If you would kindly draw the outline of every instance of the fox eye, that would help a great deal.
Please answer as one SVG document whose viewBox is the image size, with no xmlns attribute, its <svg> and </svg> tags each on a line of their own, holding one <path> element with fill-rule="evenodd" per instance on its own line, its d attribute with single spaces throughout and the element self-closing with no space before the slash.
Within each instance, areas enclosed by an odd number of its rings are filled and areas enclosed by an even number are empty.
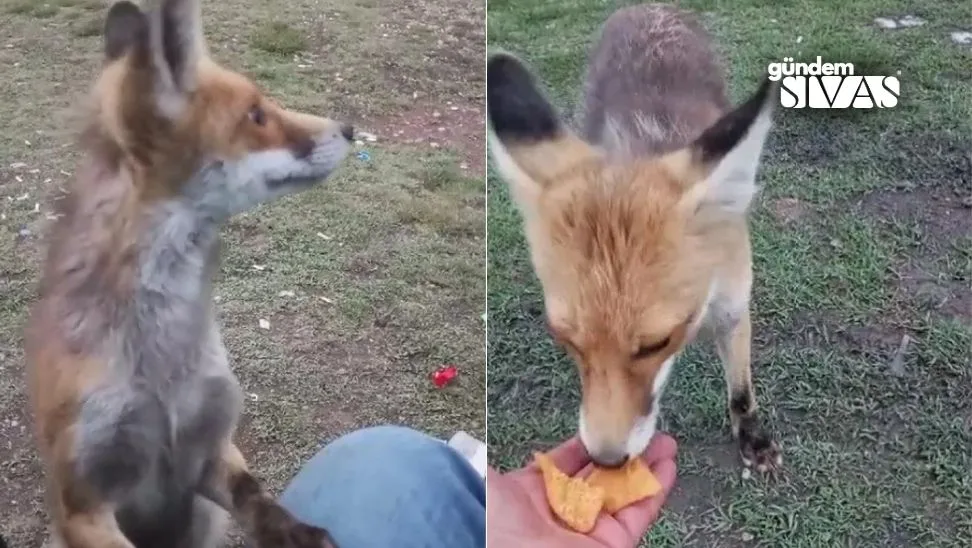
<svg viewBox="0 0 972 548">
<path fill-rule="evenodd" d="M 670 337 L 666 337 L 664 340 L 648 345 L 641 346 L 633 356 L 633 359 L 638 360 L 646 358 L 662 350 L 670 344 Z"/>
<path fill-rule="evenodd" d="M 249 117 L 252 122 L 260 126 L 264 126 L 266 122 L 266 117 L 265 113 L 262 108 L 258 105 L 254 105 L 249 112 Z"/>
</svg>

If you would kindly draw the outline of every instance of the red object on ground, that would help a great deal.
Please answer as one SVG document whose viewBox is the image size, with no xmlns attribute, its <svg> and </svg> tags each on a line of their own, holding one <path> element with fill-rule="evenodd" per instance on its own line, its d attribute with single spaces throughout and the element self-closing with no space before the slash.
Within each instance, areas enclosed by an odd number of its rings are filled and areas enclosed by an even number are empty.
<svg viewBox="0 0 972 548">
<path fill-rule="evenodd" d="M 457 367 L 452 365 L 440 368 L 432 374 L 432 379 L 437 388 L 442 388 L 456 377 L 458 373 Z"/>
</svg>

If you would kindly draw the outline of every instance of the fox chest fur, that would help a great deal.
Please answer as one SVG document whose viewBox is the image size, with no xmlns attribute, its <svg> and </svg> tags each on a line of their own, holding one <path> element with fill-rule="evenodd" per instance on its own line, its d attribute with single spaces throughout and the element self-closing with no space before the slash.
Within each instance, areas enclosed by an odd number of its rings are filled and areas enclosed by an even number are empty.
<svg viewBox="0 0 972 548">
<path fill-rule="evenodd" d="M 191 512 L 193 493 L 206 465 L 233 430 L 242 404 L 241 390 L 229 366 L 212 312 L 211 275 L 217 263 L 218 223 L 190 201 L 174 198 L 147 204 L 137 218 L 125 217 L 131 190 L 121 176 L 89 186 L 90 193 L 67 195 L 64 216 L 59 220 L 37 311 L 27 332 L 30 357 L 48 362 L 45 379 L 34 379 L 34 397 L 43 408 L 48 397 L 53 405 L 71 406 L 76 419 L 71 425 L 70 448 L 75 475 L 85 479 L 78 498 L 95 493 L 121 502 L 117 513 L 120 525 L 132 539 L 170 531 Z M 42 439 L 54 440 L 63 425 L 51 418 L 39 425 Z M 77 386 L 74 399 L 56 395 L 57 387 Z M 129 224 L 135 235 L 127 240 L 116 231 L 119 224 Z M 82 177 L 102 177 L 93 165 Z"/>
</svg>

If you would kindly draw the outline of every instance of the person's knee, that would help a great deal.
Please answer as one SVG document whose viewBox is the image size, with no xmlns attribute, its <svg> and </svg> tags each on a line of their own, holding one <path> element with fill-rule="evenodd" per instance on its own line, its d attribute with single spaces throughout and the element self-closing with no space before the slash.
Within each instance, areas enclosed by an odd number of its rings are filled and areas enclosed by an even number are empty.
<svg viewBox="0 0 972 548">
<path fill-rule="evenodd" d="M 345 438 L 357 440 L 366 440 L 374 442 L 390 442 L 401 443 L 422 444 L 430 442 L 438 442 L 435 439 L 419 431 L 404 426 L 396 425 L 380 425 L 363 428 L 342 436 L 339 440 Z"/>
<path fill-rule="evenodd" d="M 441 441 L 416 430 L 402 426 L 392 425 L 381 425 L 361 429 L 341 436 L 326 446 L 322 452 L 356 453 L 371 458 L 399 456 L 405 454 L 437 452 L 446 447 Z"/>
<path fill-rule="evenodd" d="M 466 459 L 443 441 L 413 429 L 395 425 L 382 425 L 365 428 L 345 434 L 324 447 L 306 464 L 296 480 L 300 482 L 318 482 L 322 476 L 345 475 L 366 477 L 380 483 L 393 482 L 397 484 L 406 484 L 410 482 L 425 484 L 430 488 L 437 483 L 443 482 L 448 484 L 456 480 L 465 483 L 473 481 L 475 473 Z M 390 467 L 378 463 L 395 463 Z"/>
<path fill-rule="evenodd" d="M 463 457 L 444 442 L 415 430 L 399 426 L 386 425 L 366 428 L 345 435 L 333 441 L 310 460 L 291 482 L 281 497 L 281 503 L 301 520 L 330 529 L 339 543 L 350 545 L 363 544 L 367 539 L 380 545 L 392 545 L 404 530 L 423 538 L 443 535 L 454 540 L 450 545 L 473 545 L 464 539 L 481 537 L 484 531 L 485 505 L 485 490 L 481 480 Z M 379 530 L 375 530 L 375 522 L 384 524 Z"/>
</svg>

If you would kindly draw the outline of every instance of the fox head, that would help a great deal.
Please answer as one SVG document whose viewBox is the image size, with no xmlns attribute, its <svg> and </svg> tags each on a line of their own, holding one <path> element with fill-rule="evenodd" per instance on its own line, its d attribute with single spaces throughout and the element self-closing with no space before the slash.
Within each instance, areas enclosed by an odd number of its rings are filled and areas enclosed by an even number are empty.
<svg viewBox="0 0 972 548">
<path fill-rule="evenodd" d="M 642 452 L 654 434 L 660 396 L 674 359 L 698 331 L 715 288 L 715 273 L 721 253 L 721 225 L 744 217 L 756 189 L 754 180 L 763 144 L 769 130 L 772 96 L 768 79 L 747 102 L 722 117 L 683 148 L 654 158 L 623 158 L 610 155 L 578 137 L 566 127 L 522 63 L 508 54 L 497 54 L 488 61 L 487 101 L 491 149 L 495 166 L 508 184 L 522 217 L 534 269 L 543 288 L 548 326 L 553 336 L 577 364 L 583 389 L 578 432 L 592 459 L 605 466 L 617 465 Z"/>
<path fill-rule="evenodd" d="M 179 196 L 217 217 L 224 217 L 323 180 L 337 168 L 349 150 L 353 129 L 336 121 L 286 110 L 267 96 L 249 79 L 210 60 L 203 36 L 198 0 L 157 0 L 144 11 L 128 0 L 119 1 L 109 9 L 104 30 L 104 66 L 93 92 L 94 130 L 86 134 L 133 180 L 143 198 Z"/>
</svg>

